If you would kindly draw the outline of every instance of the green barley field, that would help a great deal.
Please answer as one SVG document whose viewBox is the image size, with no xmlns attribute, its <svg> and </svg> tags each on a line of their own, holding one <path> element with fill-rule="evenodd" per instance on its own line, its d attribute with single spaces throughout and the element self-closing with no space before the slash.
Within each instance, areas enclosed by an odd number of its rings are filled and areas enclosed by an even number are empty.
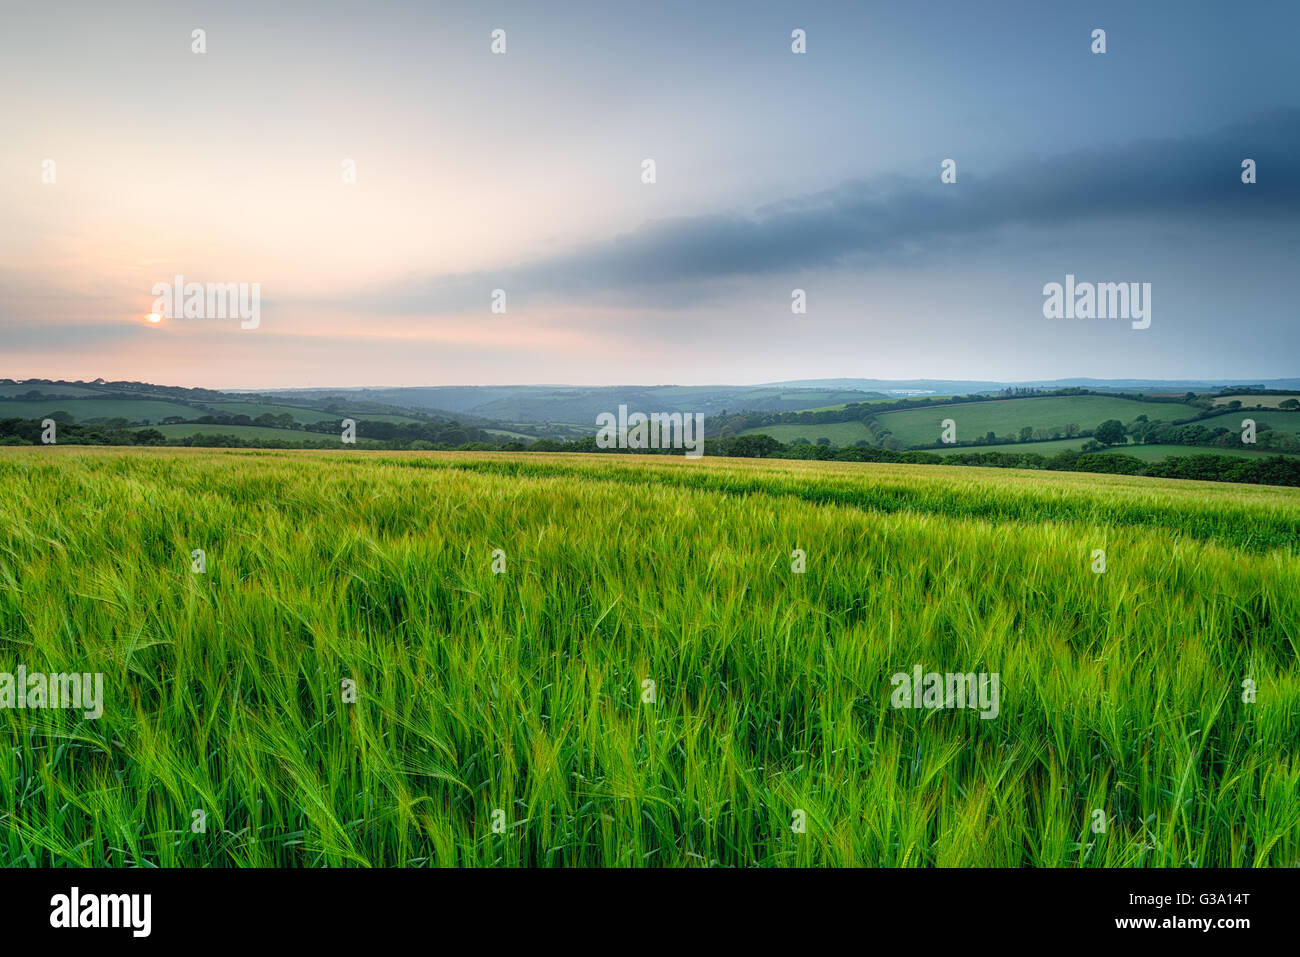
<svg viewBox="0 0 1300 957">
<path fill-rule="evenodd" d="M 1300 490 L 1101 475 L 926 466 L 614 456 L 60 448 L 0 449 L 0 671 L 103 673 L 103 716 L 53 709 L 0 710 L 0 864 L 8 866 L 987 866 L 1296 866 L 1300 859 Z M 1000 708 L 991 720 L 970 709 L 893 708 L 891 675 L 924 671 L 999 674 Z M 193 571 L 193 550 L 205 551 L 206 572 Z M 1105 550 L 1105 573 L 1093 572 L 1094 550 Z"/>
</svg>

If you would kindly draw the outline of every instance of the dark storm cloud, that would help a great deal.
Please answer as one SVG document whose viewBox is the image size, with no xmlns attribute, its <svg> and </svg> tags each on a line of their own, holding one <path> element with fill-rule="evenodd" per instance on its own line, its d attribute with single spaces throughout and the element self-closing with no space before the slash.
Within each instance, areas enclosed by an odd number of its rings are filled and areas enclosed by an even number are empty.
<svg viewBox="0 0 1300 957">
<path fill-rule="evenodd" d="M 847 182 L 832 189 L 759 207 L 750 215 L 716 213 L 650 222 L 634 231 L 557 256 L 494 272 L 437 277 L 384 300 L 396 312 L 481 307 L 488 289 L 500 287 L 519 295 L 573 296 L 629 287 L 654 290 L 658 304 L 697 300 L 710 281 L 845 266 L 860 268 L 941 247 L 947 255 L 1001 227 L 1019 224 L 1063 229 L 1089 221 L 1139 219 L 1149 226 L 1175 231 L 1192 223 L 1204 227 L 1239 219 L 1293 221 L 1300 206 L 1300 109 L 1264 115 L 1198 138 L 1148 140 L 1113 149 L 1099 149 L 1025 160 L 986 174 L 957 157 L 957 183 L 940 183 L 940 156 L 924 176 L 896 176 Z M 1258 164 L 1258 183 L 1241 183 L 1241 162 L 1248 157 Z"/>
</svg>

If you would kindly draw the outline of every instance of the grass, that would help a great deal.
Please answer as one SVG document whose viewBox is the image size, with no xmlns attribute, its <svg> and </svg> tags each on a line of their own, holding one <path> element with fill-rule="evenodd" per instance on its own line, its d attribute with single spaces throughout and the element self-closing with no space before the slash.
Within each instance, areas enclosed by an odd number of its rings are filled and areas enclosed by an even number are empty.
<svg viewBox="0 0 1300 957">
<path fill-rule="evenodd" d="M 178 424 L 152 426 L 169 439 L 197 435 L 223 435 L 246 439 L 277 440 L 292 442 L 316 442 L 326 440 L 339 441 L 341 432 L 324 433 L 302 430 L 283 429 L 255 426 L 216 424 L 184 423 Z"/>
<path fill-rule="evenodd" d="M 148 399 L 127 399 L 51 398 L 38 400 L 0 399 L 0 418 L 40 418 L 56 411 L 65 411 L 78 423 L 120 417 L 137 424 L 146 419 L 156 426 L 162 419 L 172 416 L 193 419 L 212 414 L 207 408 L 215 409 L 218 413 L 231 415 L 244 414 L 252 418 L 267 413 L 278 415 L 288 413 L 298 422 L 308 424 L 324 421 L 337 422 L 348 415 L 354 419 L 397 423 L 416 422 L 415 418 L 395 414 L 354 412 L 334 413 L 294 406 L 245 402 L 212 402 L 202 409 L 182 403 Z M 197 425 L 194 430 L 208 432 L 220 428 L 227 429 L 222 434 L 234 434 L 229 426 Z M 195 434 L 190 431 L 178 434 Z"/>
<path fill-rule="evenodd" d="M 234 415 L 242 414 L 254 418 L 263 414 L 281 415 L 289 413 L 298 423 L 309 424 L 325 421 L 338 422 L 345 417 L 351 417 L 357 420 L 380 421 L 394 423 L 405 423 L 422 421 L 412 417 L 395 414 L 354 411 L 328 412 L 321 410 L 288 405 L 252 402 L 223 402 L 206 403 L 209 407 L 223 414 Z"/>
<path fill-rule="evenodd" d="M 33 391 L 47 395 L 81 397 L 103 395 L 103 391 L 92 388 L 61 384 L 39 383 L 12 383 L 6 384 L 0 383 L 0 398 L 10 398 L 26 394 Z"/>
<path fill-rule="evenodd" d="M 0 669 L 104 672 L 104 717 L 92 722 L 71 711 L 0 711 L 0 865 L 482 865 L 1293 866 L 1300 857 L 1300 490 L 1073 473 L 621 456 L 85 449 L 0 448 Z M 1000 715 L 890 708 L 890 676 L 920 663 L 927 670 L 999 673 Z M 1089 571 L 1092 549 L 1107 550 L 1105 575 Z M 190 571 L 192 549 L 206 549 L 207 574 Z M 807 573 L 791 572 L 792 549 L 806 551 Z M 208 813 L 206 834 L 191 831 L 194 809 Z M 1259 687 L 1255 704 L 1241 701 L 1245 678 Z M 505 573 L 492 574 L 493 549 L 505 550 Z M 794 810 L 806 812 L 807 833 L 791 831 Z M 1107 830 L 1093 833 L 1093 809 L 1105 811 Z"/>
<path fill-rule="evenodd" d="M 502 429 L 487 428 L 483 430 L 489 434 L 520 441 L 527 442 L 535 441 L 536 436 L 520 432 Z"/>
<path fill-rule="evenodd" d="M 1156 461 L 1171 457 L 1208 454 L 1252 458 L 1282 455 L 1294 455 L 1298 453 L 1273 449 L 1263 450 L 1246 446 L 1183 446 L 1159 444 L 1130 444 L 1125 446 L 1114 446 L 1107 451 L 1124 453 L 1146 461 Z"/>
<path fill-rule="evenodd" d="M 1018 433 L 1023 426 L 1049 429 L 1062 428 L 1071 422 L 1089 431 L 1108 419 L 1118 419 L 1127 424 L 1143 413 L 1152 421 L 1169 421 L 1193 416 L 1197 410 L 1181 404 L 1151 402 L 1107 396 L 1082 395 L 1018 398 L 948 405 L 881 413 L 876 418 L 908 447 L 938 443 L 943 420 L 951 417 L 956 423 L 958 441 L 970 441 L 992 431 L 999 437 Z"/>
<path fill-rule="evenodd" d="M 1019 453 L 1034 453 L 1046 457 L 1050 457 L 1060 452 L 1079 448 L 1089 440 L 1088 436 L 1072 438 L 1024 443 L 1004 443 L 975 446 L 964 446 L 954 447 L 953 452 L 960 453 L 998 452 Z M 952 454 L 942 448 L 927 450 L 941 455 Z M 1115 447 L 1127 451 L 1131 446 Z"/>
<path fill-rule="evenodd" d="M 1234 401 L 1240 401 L 1244 407 L 1252 408 L 1257 405 L 1261 405 L 1267 408 L 1277 408 L 1280 403 L 1292 399 L 1300 399 L 1300 395 L 1274 394 L 1251 394 L 1249 395 L 1237 395 L 1217 397 L 1213 400 L 1216 406 L 1225 406 Z"/>
<path fill-rule="evenodd" d="M 1266 457 L 1297 454 L 1274 449 L 1262 450 L 1256 448 L 1232 446 L 1183 446 L 1164 444 L 1138 444 L 1131 441 L 1127 444 L 1112 446 L 1103 451 L 1128 454 L 1146 461 L 1156 461 L 1171 457 L 1209 454 L 1245 457 Z M 1051 440 L 1040 442 L 963 447 L 958 448 L 957 452 L 991 452 L 1034 453 L 1049 457 L 1062 451 L 1077 449 L 1091 439 L 1085 437 L 1071 439 Z M 935 454 L 945 454 L 943 449 L 935 449 Z"/>
<path fill-rule="evenodd" d="M 64 411 L 78 423 L 122 417 L 132 424 L 147 420 L 154 424 L 169 416 L 181 416 L 190 420 L 204 414 L 195 407 L 174 402 L 146 399 L 82 399 L 53 398 L 38 400 L 0 400 L 0 418 L 42 418 L 56 411 Z"/>
<path fill-rule="evenodd" d="M 1222 428 L 1239 431 L 1243 419 L 1249 418 L 1256 421 L 1258 429 L 1262 430 L 1266 427 L 1276 430 L 1300 434 L 1300 411 L 1274 409 L 1256 410 L 1243 409 L 1207 417 L 1197 422 L 1209 429 Z"/>
<path fill-rule="evenodd" d="M 329 443 L 325 448 L 344 448 L 339 431 L 323 432 L 255 426 L 216 424 L 185 423 L 151 426 L 170 440 L 192 436 L 217 437 L 230 437 L 241 440 L 276 441 L 291 443 Z M 359 425 L 355 446 L 360 447 L 380 448 L 380 440 L 366 439 L 364 426 Z"/>
<path fill-rule="evenodd" d="M 243 414 L 253 418 L 263 414 L 281 415 L 289 413 L 297 423 L 310 424 L 325 420 L 337 421 L 345 416 L 341 413 L 331 413 L 320 410 L 280 404 L 249 402 L 233 402 L 217 401 L 205 403 L 205 406 L 220 414 L 233 415 Z M 204 412 L 191 416 L 192 419 L 202 414 L 212 414 Z"/>
<path fill-rule="evenodd" d="M 829 438 L 833 447 L 849 447 L 860 441 L 872 442 L 872 434 L 862 421 L 851 421 L 815 424 L 774 424 L 746 430 L 743 434 L 766 434 L 783 443 L 790 444 L 796 439 L 803 438 L 814 444 L 822 437 Z"/>
<path fill-rule="evenodd" d="M 1071 423 L 1090 430 L 1111 417 L 1129 424 L 1143 413 L 1152 421 L 1169 421 L 1192 417 L 1198 410 L 1182 404 L 1153 402 L 1106 396 L 1081 395 L 1072 396 L 1025 397 L 943 405 L 879 413 L 874 417 L 879 425 L 886 428 L 908 448 L 931 445 L 939 441 L 943 420 L 950 418 L 956 422 L 958 441 L 971 441 L 993 431 L 997 436 L 1017 435 L 1022 427 L 1057 429 Z M 764 433 L 786 443 L 801 437 L 815 443 L 817 438 L 826 437 L 837 447 L 850 446 L 860 440 L 872 441 L 872 435 L 862 421 L 810 424 L 777 424 L 747 429 L 746 434 Z M 1076 447 L 1085 440 L 1062 440 L 1061 448 Z M 1271 417 L 1285 418 L 1290 413 L 1272 412 Z"/>
</svg>

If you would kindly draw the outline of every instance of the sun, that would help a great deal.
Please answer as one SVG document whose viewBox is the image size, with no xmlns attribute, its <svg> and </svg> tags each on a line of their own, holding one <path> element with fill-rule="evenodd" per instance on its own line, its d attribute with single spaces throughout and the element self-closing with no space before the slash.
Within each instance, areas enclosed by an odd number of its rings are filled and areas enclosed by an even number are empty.
<svg viewBox="0 0 1300 957">
<path fill-rule="evenodd" d="M 161 320 L 161 316 L 155 313 L 151 313 L 146 317 L 149 322 L 153 324 L 158 324 Z"/>
</svg>

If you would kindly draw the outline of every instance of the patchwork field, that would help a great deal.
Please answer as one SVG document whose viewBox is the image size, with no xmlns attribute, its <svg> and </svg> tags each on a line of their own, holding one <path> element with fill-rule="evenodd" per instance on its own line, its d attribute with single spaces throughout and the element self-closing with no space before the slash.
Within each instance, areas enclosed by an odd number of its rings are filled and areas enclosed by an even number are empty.
<svg viewBox="0 0 1300 957">
<path fill-rule="evenodd" d="M 1249 395 L 1233 395 L 1216 397 L 1213 401 L 1215 405 L 1227 405 L 1234 401 L 1240 401 L 1244 407 L 1251 408 L 1258 405 L 1268 408 L 1277 408 L 1282 403 L 1298 399 L 1297 395 L 1279 394 L 1251 394 Z"/>
<path fill-rule="evenodd" d="M 1211 429 L 1218 428 L 1239 429 L 1241 421 L 1246 418 L 1254 419 L 1261 430 L 1267 427 L 1277 430 L 1300 433 L 1300 411 L 1273 409 L 1258 410 L 1243 409 L 1212 416 L 1197 422 Z"/>
<path fill-rule="evenodd" d="M 34 391 L 47 395 L 53 393 L 60 396 L 77 397 L 88 397 L 103 394 L 96 389 L 61 383 L 51 384 L 0 383 L 0 399 L 15 397 L 28 394 Z"/>
<path fill-rule="evenodd" d="M 219 424 L 185 423 L 153 426 L 158 431 L 168 438 L 174 438 L 198 435 L 223 435 L 263 441 L 276 440 L 294 442 L 333 440 L 338 441 L 340 433 L 323 433 L 300 430 L 271 428 L 267 427 Z"/>
<path fill-rule="evenodd" d="M 1063 430 L 1071 424 L 1088 433 L 1110 418 L 1132 427 L 1142 415 L 1151 423 L 1192 423 L 1204 430 L 1240 430 L 1242 419 L 1253 418 L 1260 433 L 1268 429 L 1300 435 L 1300 411 L 1276 409 L 1238 409 L 1200 419 L 1201 408 L 1195 405 L 1086 394 L 1054 396 L 1032 396 L 942 405 L 877 413 L 873 425 L 861 418 L 839 422 L 785 422 L 748 427 L 741 434 L 765 434 L 787 445 L 802 439 L 815 444 L 823 437 L 835 448 L 846 448 L 862 443 L 878 448 L 885 441 L 896 443 L 888 447 L 908 449 L 922 448 L 944 454 L 945 448 L 937 445 L 946 418 L 956 422 L 956 452 L 989 451 L 1051 455 L 1069 449 L 1080 449 L 1090 436 L 1023 442 L 1018 439 L 1026 426 L 1040 435 Z M 1270 439 L 1265 449 L 1199 444 L 1189 438 L 1186 444 L 1143 443 L 1141 429 L 1133 429 L 1134 440 L 1113 448 L 1151 462 L 1174 456 L 1213 454 L 1244 456 L 1297 454 L 1296 439 Z M 1001 441 L 977 446 L 969 444 L 986 437 L 991 432 Z"/>
<path fill-rule="evenodd" d="M 0 865 L 772 865 L 1295 866 L 1300 855 L 1300 490 L 1072 473 L 811 462 L 485 453 L 280 452 L 56 447 L 0 449 L 0 671 L 103 673 L 102 717 L 53 709 L 0 710 Z M 894 708 L 892 676 L 923 670 L 999 676 L 996 718 L 970 709 Z M 193 550 L 205 551 L 206 571 L 192 570 Z"/>
<path fill-rule="evenodd" d="M 1219 446 L 1196 447 L 1156 444 L 1129 444 L 1112 448 L 1106 451 L 1122 453 L 1147 461 L 1160 461 L 1171 457 L 1209 454 L 1248 458 L 1266 458 L 1283 454 L 1294 454 L 1272 450 L 1264 451 L 1244 446 Z"/>
<path fill-rule="evenodd" d="M 1152 421 L 1167 422 L 1190 417 L 1193 411 L 1181 405 L 1102 396 L 1086 395 L 996 400 L 881 413 L 876 420 L 909 447 L 938 442 L 943 419 L 952 418 L 956 423 L 958 442 L 971 441 L 991 431 L 1000 437 L 1017 433 L 1024 426 L 1053 429 L 1073 423 L 1084 429 L 1092 429 L 1108 419 L 1118 419 L 1128 424 L 1143 413 Z"/>
<path fill-rule="evenodd" d="M 872 433 L 862 421 L 851 421 L 814 424 L 778 424 L 765 426 L 745 431 L 751 434 L 766 434 L 783 443 L 790 444 L 801 438 L 815 444 L 819 438 L 828 438 L 834 447 L 849 447 L 860 441 L 871 441 Z"/>
<path fill-rule="evenodd" d="M 179 403 L 145 399 L 138 400 L 120 399 L 75 399 L 54 398 L 37 400 L 7 400 L 0 403 L 0 417 L 29 418 L 42 418 L 56 412 L 65 412 L 77 422 L 91 422 L 114 418 L 124 418 L 130 423 L 157 423 L 166 417 L 175 416 L 194 418 L 202 414 L 196 408 Z"/>
<path fill-rule="evenodd" d="M 297 421 L 303 423 L 315 423 L 323 421 L 338 422 L 343 416 L 339 413 L 300 407 L 267 403 L 214 402 L 209 405 L 218 412 L 233 415 L 243 414 L 253 418 L 263 414 L 290 415 Z M 396 423 L 420 421 L 410 416 L 381 413 L 358 412 L 349 413 L 355 418 Z"/>
<path fill-rule="evenodd" d="M 1131 442 L 1107 448 L 1105 452 L 1125 454 L 1147 461 L 1157 461 L 1174 456 L 1205 455 L 1227 455 L 1239 457 L 1269 457 L 1287 453 L 1276 450 L 1262 450 L 1236 446 L 1182 446 L 1162 444 L 1139 444 Z M 1089 440 L 1085 438 L 1077 438 L 1028 443 L 990 445 L 958 449 L 960 453 L 1000 452 L 1021 453 L 1035 453 L 1048 457 L 1069 449 L 1078 449 Z M 934 451 L 944 454 L 942 449 Z"/>
<path fill-rule="evenodd" d="M 238 393 L 203 392 L 137 384 L 130 387 L 108 384 L 91 387 L 59 382 L 0 383 L 0 418 L 41 418 L 62 410 L 76 423 L 93 423 L 120 417 L 135 427 L 145 424 L 155 426 L 168 417 L 178 417 L 187 422 L 206 416 L 247 416 L 252 421 L 263 415 L 288 416 L 299 424 L 312 424 L 324 421 L 337 422 L 343 417 L 392 423 L 418 423 L 426 420 L 351 395 L 331 396 L 312 405 L 270 401 L 254 395 L 237 399 Z M 262 434 L 253 438 L 271 438 Z M 228 436 L 239 433 L 224 431 Z M 29 398 L 35 392 L 39 398 Z"/>
</svg>

